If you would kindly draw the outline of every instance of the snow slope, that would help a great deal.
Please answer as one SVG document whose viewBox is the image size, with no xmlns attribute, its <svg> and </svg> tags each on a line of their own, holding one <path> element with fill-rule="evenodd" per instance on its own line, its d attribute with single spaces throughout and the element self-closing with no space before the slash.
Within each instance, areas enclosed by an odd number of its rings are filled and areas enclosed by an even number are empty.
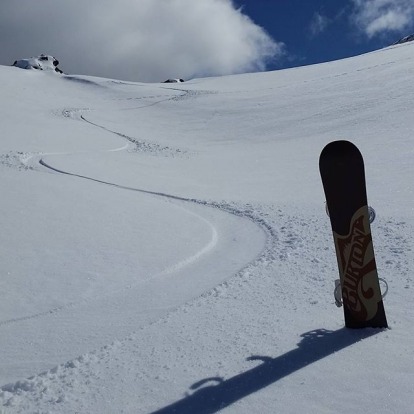
<svg viewBox="0 0 414 414">
<path fill-rule="evenodd" d="M 414 400 L 414 318 L 410 306 L 413 287 L 413 152 L 414 44 L 408 43 L 350 59 L 283 71 L 194 80 L 178 85 L 133 83 L 82 76 L 55 76 L 45 73 L 0 66 L 2 135 L 0 142 L 1 235 L 0 322 L 0 409 L 7 413 L 218 413 L 348 413 L 411 413 Z M 391 289 L 385 301 L 390 330 L 344 330 L 342 310 L 334 306 L 333 289 L 337 267 L 318 169 L 319 154 L 324 145 L 334 139 L 349 139 L 359 146 L 365 158 L 369 201 L 378 211 L 372 230 L 380 276 L 386 279 Z"/>
</svg>

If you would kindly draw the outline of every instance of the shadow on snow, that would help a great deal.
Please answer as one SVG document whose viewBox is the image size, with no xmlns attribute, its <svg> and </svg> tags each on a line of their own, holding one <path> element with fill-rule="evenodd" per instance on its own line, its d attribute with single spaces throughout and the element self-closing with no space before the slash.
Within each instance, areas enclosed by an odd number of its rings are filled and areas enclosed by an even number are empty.
<svg viewBox="0 0 414 414">
<path fill-rule="evenodd" d="M 309 365 L 373 335 L 383 331 L 376 329 L 352 330 L 343 328 L 336 331 L 331 331 L 320 329 L 302 334 L 297 348 L 275 358 L 263 356 L 250 356 L 248 360 L 263 362 L 254 368 L 228 379 L 224 379 L 220 377 L 207 378 L 197 382 L 191 386 L 192 394 L 152 413 L 153 414 L 212 414 L 248 396 Z"/>
</svg>

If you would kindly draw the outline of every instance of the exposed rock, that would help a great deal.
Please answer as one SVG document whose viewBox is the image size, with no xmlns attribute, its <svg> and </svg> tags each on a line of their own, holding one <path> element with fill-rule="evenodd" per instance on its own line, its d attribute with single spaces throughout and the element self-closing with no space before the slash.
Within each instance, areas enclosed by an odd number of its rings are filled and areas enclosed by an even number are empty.
<svg viewBox="0 0 414 414">
<path fill-rule="evenodd" d="M 58 68 L 59 62 L 57 59 L 49 55 L 42 54 L 37 57 L 33 57 L 26 59 L 17 60 L 11 65 L 24 69 L 50 70 L 61 74 L 64 72 Z"/>
<path fill-rule="evenodd" d="M 179 83 L 184 82 L 184 80 L 180 78 L 181 79 L 168 79 L 162 83 Z"/>
<path fill-rule="evenodd" d="M 395 45 L 409 42 L 414 41 L 414 34 L 407 36 L 401 39 L 394 43 L 392 44 Z"/>
</svg>

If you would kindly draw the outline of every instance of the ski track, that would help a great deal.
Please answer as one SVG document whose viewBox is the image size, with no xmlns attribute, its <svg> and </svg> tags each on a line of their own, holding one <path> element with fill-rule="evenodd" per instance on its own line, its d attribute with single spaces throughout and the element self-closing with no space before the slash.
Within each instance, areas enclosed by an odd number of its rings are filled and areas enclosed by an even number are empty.
<svg viewBox="0 0 414 414">
<path fill-rule="evenodd" d="M 122 138 L 127 140 L 130 145 L 127 146 L 127 149 L 131 147 L 131 152 L 144 152 L 147 154 L 158 156 L 160 155 L 168 157 L 180 155 L 184 155 L 188 153 L 188 151 L 182 150 L 177 148 L 173 148 L 166 146 L 161 146 L 157 144 L 147 142 L 143 140 L 139 140 L 130 136 L 111 130 L 105 127 L 91 121 L 85 118 L 84 115 L 81 115 L 81 119 L 89 124 L 102 129 L 107 132 L 114 134 Z"/>
<path fill-rule="evenodd" d="M 64 108 L 64 109 L 53 111 L 54 115 L 75 120 L 81 120 L 93 126 L 120 137 L 127 140 L 127 144 L 118 148 L 107 150 L 97 150 L 93 152 L 114 152 L 128 150 L 132 152 L 143 153 L 156 156 L 175 157 L 185 157 L 191 155 L 188 150 L 166 146 L 162 146 L 158 144 L 135 138 L 100 125 L 89 120 L 85 117 L 84 113 L 92 110 L 90 108 Z M 69 155 L 90 153 L 90 151 L 83 151 L 59 153 L 44 153 L 42 154 L 19 151 L 11 151 L 5 154 L 0 154 L 0 165 L 2 165 L 20 170 L 32 170 L 36 168 L 38 161 L 42 156 L 59 155 Z M 217 92 L 211 91 L 195 91 L 176 88 L 161 87 L 163 89 L 181 92 L 181 95 L 150 95 L 137 98 L 118 98 L 124 101 L 131 100 L 158 99 L 154 102 L 137 107 L 121 108 L 121 111 L 142 109 L 154 106 L 167 101 L 177 101 L 196 98 L 203 95 L 215 94 Z M 121 82 L 110 81 L 111 83 L 120 84 L 124 84 Z"/>
<path fill-rule="evenodd" d="M 165 278 L 196 262 L 200 258 L 212 250 L 217 245 L 218 239 L 218 233 L 216 228 L 208 220 L 196 213 L 183 208 L 187 214 L 190 214 L 204 222 L 210 229 L 211 233 L 210 241 L 201 249 L 193 255 L 186 258 L 181 261 L 170 266 L 149 278 L 134 283 L 130 283 L 126 286 L 121 287 L 120 289 L 114 290 L 109 294 L 102 295 L 96 298 L 89 298 L 71 302 L 46 311 L 18 318 L 14 318 L 3 321 L 0 321 L 0 327 L 3 326 L 34 319 L 55 314 L 59 312 L 73 308 L 82 304 L 98 301 L 109 296 L 113 297 L 138 286 L 146 283 L 150 280 Z M 72 174 L 58 171 L 63 174 L 74 175 Z M 55 171 L 57 170 L 51 167 L 47 167 Z M 129 189 L 135 191 L 141 191 L 137 189 Z M 105 184 L 111 185 L 112 184 L 103 182 Z M 47 165 L 40 161 L 46 167 Z"/>
<path fill-rule="evenodd" d="M 137 192 L 180 202 L 191 203 L 211 208 L 215 208 L 243 219 L 248 219 L 261 228 L 266 234 L 266 246 L 264 250 L 254 261 L 261 262 L 269 257 L 269 253 L 273 250 L 274 241 L 277 237 L 275 229 L 263 219 L 254 214 L 251 204 L 243 208 L 223 202 L 206 201 L 183 197 L 170 194 L 126 186 L 62 170 L 54 167 L 44 161 L 44 157 L 80 154 L 87 154 L 92 151 L 81 151 L 76 152 L 32 154 L 20 152 L 0 157 L 0 163 L 21 170 L 36 170 L 38 165 L 57 173 L 79 178 L 124 190 Z M 59 112 L 65 117 L 79 120 L 117 136 L 127 141 L 125 145 L 113 149 L 98 151 L 99 152 L 117 152 L 130 149 L 131 144 L 137 148 L 135 152 L 143 152 L 155 155 L 167 155 L 181 153 L 181 150 L 168 147 L 162 147 L 157 144 L 148 143 L 109 129 L 87 119 L 83 114 L 89 108 L 67 108 Z M 201 216 L 183 207 L 186 213 L 197 217 L 210 227 L 211 239 L 205 246 L 193 255 L 173 265 L 151 277 L 151 280 L 162 278 L 175 273 L 195 262 L 214 248 L 218 240 L 218 233 L 214 226 L 207 220 Z M 38 313 L 21 317 L 0 321 L 0 327 L 25 321 L 52 315 L 77 306 L 97 300 L 101 300 L 102 296 L 94 299 L 90 298 L 72 302 Z M 126 290 L 147 282 L 146 279 L 111 292 L 111 297 Z M 180 96 L 167 99 L 171 100 L 186 99 L 200 93 L 192 94 L 188 91 L 175 89 L 186 93 Z M 4 158 L 11 159 L 10 164 L 2 162 Z M 243 269 L 248 268 L 248 263 Z M 162 100 L 154 104 L 166 101 Z"/>
<path fill-rule="evenodd" d="M 234 203 L 201 200 L 126 186 L 62 170 L 54 167 L 45 161 L 44 157 L 90 153 L 92 151 L 81 151 L 68 153 L 51 153 L 35 154 L 19 152 L 0 155 L 0 163 L 7 166 L 21 170 L 36 170 L 39 165 L 50 171 L 91 181 L 123 190 L 132 191 L 186 203 L 191 203 L 211 208 L 217 208 L 226 213 L 251 221 L 262 229 L 266 235 L 266 242 L 265 247 L 260 255 L 241 269 L 236 275 L 248 274 L 250 269 L 264 263 L 268 264 L 276 260 L 286 261 L 290 259 L 294 250 L 300 250 L 303 245 L 302 237 L 293 229 L 297 224 L 298 217 L 288 217 L 280 208 L 275 212 L 281 223 L 277 230 L 276 223 L 269 219 L 270 215 L 267 211 L 268 206 L 238 205 Z M 81 121 L 115 135 L 127 141 L 125 145 L 115 148 L 96 152 L 116 152 L 133 149 L 134 152 L 143 152 L 155 155 L 174 156 L 178 154 L 186 154 L 187 152 L 177 148 L 165 147 L 129 136 L 93 122 L 87 119 L 84 114 L 90 108 L 66 108 L 55 113 L 68 118 Z M 394 261 L 389 260 L 385 263 L 386 273 L 397 270 L 406 276 L 406 285 L 408 289 L 411 285 L 412 279 L 409 272 L 410 267 L 408 262 L 400 259 L 407 248 L 399 247 L 405 242 L 395 233 L 400 226 L 405 226 L 404 222 L 394 223 L 390 220 L 387 224 L 380 227 L 381 234 L 385 234 L 384 238 L 391 241 L 396 246 L 388 246 L 395 257 Z M 217 231 L 211 223 L 199 215 L 184 208 L 188 214 L 196 216 L 209 226 L 212 234 L 211 239 L 204 248 L 192 256 L 173 265 L 151 278 L 161 278 L 174 273 L 196 261 L 213 248 L 217 242 Z M 94 300 L 89 298 L 65 304 L 43 312 L 14 319 L 0 321 L 0 327 L 11 324 L 51 315 L 84 303 L 88 303 Z M 166 98 L 137 108 L 127 108 L 128 110 L 144 108 L 156 105 L 166 101 L 196 98 L 200 95 L 216 93 L 212 91 L 191 91 L 174 88 L 164 88 L 181 92 L 181 95 Z M 309 258 L 311 262 L 323 263 L 336 276 L 336 270 L 328 258 L 327 262 L 317 255 Z M 225 281 L 221 285 L 204 294 L 208 296 L 222 290 L 226 285 Z M 127 289 L 146 282 L 145 280 L 117 290 L 112 294 L 118 294 Z M 168 95 L 150 96 L 130 99 L 160 98 Z M 299 225 L 306 226 L 305 219 Z"/>
<path fill-rule="evenodd" d="M 248 219 L 264 230 L 266 238 L 264 251 L 253 261 L 254 266 L 262 262 L 269 252 L 269 244 L 273 244 L 271 240 L 276 234 L 272 227 L 254 215 L 249 208 L 238 208 L 229 204 L 200 200 L 137 188 L 125 186 L 61 170 L 45 162 L 44 157 L 48 157 L 91 153 L 91 151 L 81 151 L 66 153 L 28 153 L 20 152 L 7 154 L 0 157 L 0 163 L 8 167 L 15 168 L 21 170 L 40 171 L 47 169 L 48 171 L 71 176 L 127 191 L 134 191 L 172 201 L 188 213 L 203 221 L 210 229 L 211 236 L 207 244 L 194 254 L 168 267 L 157 274 L 150 277 L 151 280 L 170 277 L 198 260 L 214 248 L 218 241 L 218 232 L 212 223 L 200 215 L 182 205 L 190 203 L 208 208 L 219 209 L 225 213 L 234 215 L 242 219 Z M 97 152 L 115 152 L 133 149 L 134 152 L 143 152 L 155 155 L 173 156 L 182 155 L 183 151 L 148 143 L 111 130 L 86 119 L 82 112 L 88 109 L 65 109 L 60 113 L 65 117 L 76 119 L 115 135 L 127 141 L 125 145 L 112 149 Z M 87 298 L 70 302 L 36 314 L 0 321 L 0 327 L 12 325 L 55 315 L 61 312 L 72 309 L 76 309 L 80 306 L 102 300 L 106 297 L 116 297 L 128 290 L 137 286 L 148 282 L 148 279 L 123 287 L 108 294 L 94 298 Z M 30 380 L 17 381 L 15 392 L 11 391 L 13 395 L 21 394 L 22 390 L 20 386 Z M 215 294 L 222 291 L 223 287 L 227 286 L 225 283 L 200 296 Z M 12 383 L 0 388 L 0 395 L 7 396 Z M 252 263 L 247 263 L 236 275 L 242 274 L 249 269 Z M 64 364 L 66 368 L 70 368 L 68 364 Z M 30 378 L 38 378 L 38 374 Z"/>
</svg>

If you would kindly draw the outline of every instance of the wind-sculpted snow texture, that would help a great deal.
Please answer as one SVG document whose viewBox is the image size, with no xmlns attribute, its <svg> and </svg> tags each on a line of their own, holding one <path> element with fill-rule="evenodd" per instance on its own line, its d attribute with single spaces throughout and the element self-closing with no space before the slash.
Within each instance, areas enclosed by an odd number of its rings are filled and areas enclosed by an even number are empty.
<svg viewBox="0 0 414 414">
<path fill-rule="evenodd" d="M 0 66 L 2 133 L 0 144 L 0 227 L 2 273 L 0 285 L 0 412 L 11 413 L 238 413 L 300 413 L 345 412 L 410 413 L 413 405 L 414 323 L 410 307 L 413 283 L 413 169 L 412 156 L 414 43 L 407 43 L 347 60 L 277 72 L 192 80 L 178 84 L 143 84 L 80 76 L 55 75 Z M 387 280 L 390 290 L 385 300 L 390 330 L 345 330 L 342 311 L 334 306 L 333 288 L 338 271 L 318 168 L 319 152 L 330 140 L 351 140 L 364 152 L 368 197 L 378 215 L 371 227 L 379 276 Z"/>
</svg>

